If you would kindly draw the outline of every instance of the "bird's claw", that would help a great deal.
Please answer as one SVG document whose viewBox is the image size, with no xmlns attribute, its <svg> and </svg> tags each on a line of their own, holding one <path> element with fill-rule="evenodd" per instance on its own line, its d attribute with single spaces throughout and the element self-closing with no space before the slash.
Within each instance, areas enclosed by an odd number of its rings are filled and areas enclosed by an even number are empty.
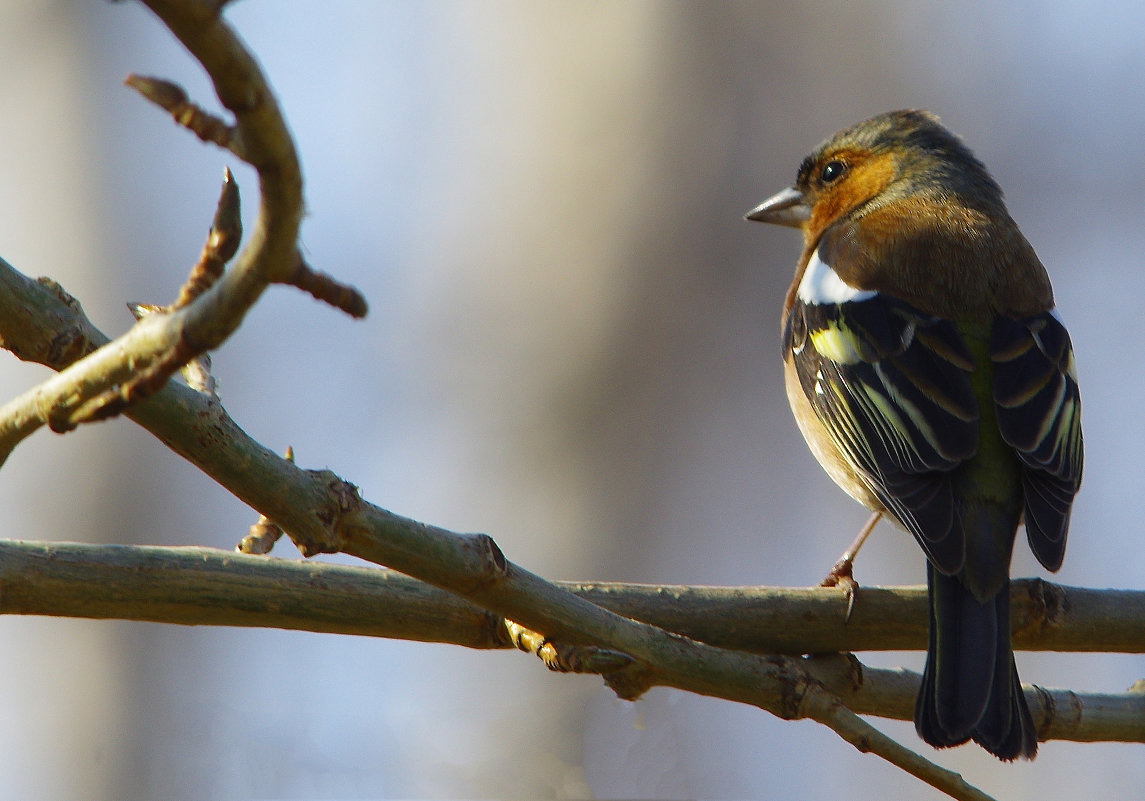
<svg viewBox="0 0 1145 801">
<path fill-rule="evenodd" d="M 844 622 L 849 622 L 853 611 L 855 596 L 859 586 L 853 574 L 853 556 L 846 555 L 835 563 L 827 575 L 819 584 L 823 587 L 839 587 L 843 590 L 847 605 Z"/>
</svg>

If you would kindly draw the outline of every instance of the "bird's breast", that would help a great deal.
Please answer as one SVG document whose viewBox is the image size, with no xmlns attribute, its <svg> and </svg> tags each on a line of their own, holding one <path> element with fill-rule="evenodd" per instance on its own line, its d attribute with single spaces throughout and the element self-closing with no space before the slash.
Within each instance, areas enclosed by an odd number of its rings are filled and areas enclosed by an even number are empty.
<svg viewBox="0 0 1145 801">
<path fill-rule="evenodd" d="M 832 480 L 851 497 L 872 511 L 884 511 L 884 507 L 838 447 L 831 435 L 819 419 L 810 401 L 804 391 L 793 359 L 788 359 L 785 364 L 784 376 L 787 398 L 798 427 L 813 455 Z"/>
</svg>

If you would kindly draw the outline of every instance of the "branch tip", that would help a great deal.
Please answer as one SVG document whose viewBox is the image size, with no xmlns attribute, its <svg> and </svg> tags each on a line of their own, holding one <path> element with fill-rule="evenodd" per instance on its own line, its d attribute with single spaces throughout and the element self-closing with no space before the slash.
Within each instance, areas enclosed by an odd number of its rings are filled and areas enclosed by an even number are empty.
<svg viewBox="0 0 1145 801">
<path fill-rule="evenodd" d="M 128 301 L 125 305 L 137 322 L 153 314 L 166 312 L 168 307 L 136 301 Z"/>
<path fill-rule="evenodd" d="M 160 78 L 131 74 L 125 80 L 125 84 L 138 92 L 146 99 L 168 112 L 179 125 L 191 131 L 203 141 L 212 143 L 226 149 L 232 149 L 234 129 L 220 118 L 206 111 L 189 100 L 186 91 L 176 83 Z"/>
<path fill-rule="evenodd" d="M 213 286 L 223 274 L 226 264 L 235 256 L 242 238 L 241 204 L 238 186 L 228 166 L 225 171 L 221 192 L 207 237 L 197 262 L 192 268 L 175 301 L 172 305 L 173 309 L 185 307 Z"/>
<path fill-rule="evenodd" d="M 282 529 L 276 524 L 264 515 L 260 515 L 258 521 L 250 526 L 248 533 L 240 541 L 236 546 L 235 550 L 240 553 L 260 555 L 269 554 L 275 544 L 283 535 Z"/>
<path fill-rule="evenodd" d="M 239 187 L 229 167 L 226 167 L 222 188 L 214 217 L 208 243 L 213 249 L 217 258 L 224 262 L 229 261 L 236 253 L 243 233 Z"/>
<path fill-rule="evenodd" d="M 354 287 L 340 282 L 328 274 L 314 269 L 299 254 L 296 272 L 287 283 L 305 291 L 317 299 L 334 307 L 357 319 L 365 317 L 368 312 L 368 304 L 361 292 Z"/>
<path fill-rule="evenodd" d="M 181 86 L 173 82 L 154 77 L 129 74 L 123 83 L 134 89 L 146 99 L 167 111 L 172 112 L 189 102 L 188 96 Z"/>
</svg>

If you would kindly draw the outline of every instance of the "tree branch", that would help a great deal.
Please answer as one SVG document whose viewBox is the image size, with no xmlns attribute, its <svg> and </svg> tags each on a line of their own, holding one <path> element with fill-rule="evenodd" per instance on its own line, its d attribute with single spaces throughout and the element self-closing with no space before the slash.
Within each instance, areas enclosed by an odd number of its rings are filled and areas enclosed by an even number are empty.
<svg viewBox="0 0 1145 801">
<path fill-rule="evenodd" d="M 236 330 L 248 310 L 271 282 L 293 283 L 300 273 L 297 239 L 303 209 L 301 172 L 292 138 L 264 75 L 229 26 L 220 18 L 218 4 L 169 0 L 152 0 L 148 4 L 204 66 L 224 107 L 235 115 L 235 124 L 227 130 L 227 146 L 259 171 L 260 201 L 254 229 L 231 269 L 191 302 L 162 315 L 148 315 L 121 337 L 78 360 L 51 379 L 0 408 L 0 464 L 20 441 L 45 424 L 57 432 L 69 431 L 81 423 L 117 414 L 161 385 L 187 361 L 219 345 Z M 177 96 L 181 89 L 152 79 L 142 87 L 162 90 L 145 94 L 152 98 Z"/>
<path fill-rule="evenodd" d="M 3 611 L 234 625 L 257 625 L 450 642 L 476 647 L 507 647 L 503 616 L 488 614 L 482 606 L 389 571 L 301 564 L 228 553 L 212 559 L 195 550 L 100 548 L 96 546 L 52 546 L 55 556 L 33 568 L 12 560 L 15 542 L 4 548 Z M 555 586 L 589 605 L 600 605 L 716 645 L 781 652 L 917 648 L 924 640 L 924 594 L 920 588 L 860 588 L 850 623 L 843 625 L 847 599 L 833 589 L 781 590 L 619 586 L 597 583 Z M 333 533 L 358 498 L 351 487 L 330 473 L 303 471 L 246 436 L 215 399 L 171 382 L 164 389 L 126 414 L 271 520 L 282 521 L 305 553 L 332 549 Z M 1023 649 L 1141 651 L 1143 593 L 1066 588 L 1031 579 L 1014 584 L 1015 644 Z M 60 368 L 106 338 L 87 320 L 78 304 L 53 282 L 29 280 L 0 260 L 0 341 L 20 357 Z M 816 684 L 793 676 L 813 675 L 855 713 L 910 719 L 918 681 L 916 673 L 865 668 L 841 670 L 833 660 L 774 657 L 770 698 L 764 708 L 778 708 L 781 716 L 801 715 L 798 701 L 784 706 L 781 699 L 805 696 L 789 690 Z M 1085 695 L 1031 688 L 1028 695 L 1043 739 L 1141 741 L 1145 709 L 1142 694 Z M 751 703 L 760 687 L 753 679 L 763 658 L 751 665 L 728 665 L 705 686 L 693 688 L 685 676 L 661 677 L 631 671 L 608 677 L 622 694 L 637 694 L 657 682 Z M 475 535 L 463 538 L 375 510 L 409 535 L 408 547 L 450 548 L 455 543 L 493 542 Z M 74 560 L 90 560 L 94 551 L 121 580 L 143 583 L 112 592 L 113 577 L 101 571 L 61 585 L 44 564 L 77 567 Z M 721 674 L 742 670 L 729 693 L 720 689 Z M 286 598 L 301 598 L 310 613 L 293 615 Z M 30 576 L 43 576 L 46 583 L 36 592 Z M 701 655 L 695 667 L 702 671 L 713 668 Z M 145 571 L 135 557 L 161 565 Z M 245 571 L 271 571 L 257 581 Z M 542 630 L 532 615 L 520 616 Z M 320 574 L 322 591 L 312 587 Z"/>
<path fill-rule="evenodd" d="M 282 560 L 210 549 L 0 541 L 0 613 L 139 620 L 188 625 L 218 625 L 288 629 L 446 643 L 481 649 L 513 648 L 512 623 L 454 595 L 390 570 Z M 553 582 L 557 587 L 626 617 L 638 619 L 715 646 L 759 653 L 921 649 L 925 644 L 925 588 L 861 588 L 851 625 L 839 626 L 844 600 L 832 589 L 686 587 L 599 583 Z M 1145 741 L 1145 695 L 1139 690 L 1115 695 L 1076 693 L 1026 686 L 1042 739 Z M 911 671 L 874 669 L 836 654 L 801 660 L 801 667 L 855 712 L 909 721 L 920 677 Z M 1090 650 L 1097 646 L 1077 636 L 1098 623 L 1108 594 L 1124 609 L 1142 610 L 1145 592 L 1086 590 L 1021 579 L 1012 590 L 1015 600 L 1029 597 L 1035 587 L 1063 601 L 1071 611 L 1055 625 L 1036 624 L 1035 606 L 1027 604 L 1016 614 L 1015 623 L 1028 622 L 1027 633 L 1014 638 L 1026 650 Z M 889 640 L 874 624 L 902 633 Z M 1127 629 L 1138 628 L 1125 613 L 1118 621 Z"/>
<path fill-rule="evenodd" d="M 652 604 L 645 589 L 600 585 L 585 586 L 551 583 L 506 559 L 493 539 L 483 534 L 459 534 L 402 517 L 363 501 L 354 486 L 329 471 L 305 471 L 248 438 L 210 393 L 166 382 L 185 362 L 223 343 L 270 283 L 292 284 L 358 317 L 367 311 L 362 295 L 305 264 L 296 248 L 302 209 L 302 177 L 293 143 L 268 83 L 253 58 L 222 18 L 219 0 L 144 0 L 205 68 L 233 125 L 196 107 L 175 83 L 135 77 L 130 83 L 202 138 L 232 151 L 259 171 L 260 201 L 255 227 L 229 272 L 214 263 L 165 313 L 145 315 L 127 334 L 111 342 L 88 322 L 77 304 L 52 282 L 33 282 L 0 263 L 0 342 L 22 357 L 47 363 L 61 372 L 0 408 L 0 464 L 20 441 L 45 424 L 58 432 L 122 411 L 262 514 L 265 527 L 279 526 L 306 555 L 338 551 L 396 569 L 419 581 L 376 570 L 349 573 L 343 568 L 286 563 L 238 554 L 217 555 L 204 550 L 150 549 L 7 543 L 0 550 L 1 611 L 240 625 L 265 625 L 440 640 L 445 630 L 475 648 L 516 646 L 544 655 L 554 668 L 598 671 L 619 696 L 633 699 L 657 684 L 755 705 L 785 719 L 811 718 L 829 727 L 860 750 L 873 752 L 956 798 L 986 799 L 978 790 L 872 729 L 856 712 L 908 717 L 919 677 L 906 671 L 869 671 L 851 657 L 806 657 L 750 651 L 742 628 L 712 636 L 702 621 L 662 620 L 625 602 L 665 609 L 663 587 Z M 1040 736 L 1093 737 L 1098 728 L 1141 739 L 1142 695 L 1089 696 L 1029 688 Z M 1070 598 L 1040 584 L 1028 595 L 1038 621 L 1025 628 L 1031 638 L 1069 636 Z M 843 614 L 819 632 L 851 639 L 882 620 L 859 611 L 880 599 L 878 590 L 860 590 L 853 626 L 842 626 Z M 362 598 L 372 592 L 388 596 L 375 619 L 362 614 Z M 675 589 L 679 599 L 694 592 L 697 605 L 720 600 L 715 589 Z M 758 603 L 751 590 L 740 596 L 722 602 Z M 817 650 L 792 642 L 777 650 Z M 1122 635 L 1125 648 L 1135 647 L 1136 635 Z M 913 628 L 894 636 L 922 640 Z M 774 590 L 780 608 L 794 601 Z M 847 604 L 836 593 L 826 604 Z"/>
</svg>

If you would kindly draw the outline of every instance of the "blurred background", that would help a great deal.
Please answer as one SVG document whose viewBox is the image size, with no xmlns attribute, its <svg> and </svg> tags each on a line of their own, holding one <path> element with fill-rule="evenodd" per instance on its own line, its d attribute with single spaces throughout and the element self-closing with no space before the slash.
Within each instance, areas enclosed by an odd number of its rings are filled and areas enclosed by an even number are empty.
<svg viewBox="0 0 1145 801">
<path fill-rule="evenodd" d="M 1085 403 L 1086 473 L 1060 582 L 1087 586 L 1145 588 L 1141 459 L 1145 378 L 1135 346 L 1145 288 L 1145 48 L 1145 6 L 1138 2 L 851 3 L 239 3 L 227 14 L 266 68 L 298 140 L 309 205 L 302 238 L 311 263 L 364 290 L 371 315 L 356 323 L 290 289 L 273 288 L 213 361 L 228 411 L 258 440 L 279 451 L 292 444 L 302 467 L 334 469 L 380 506 L 451 529 L 492 533 L 510 558 L 549 578 L 804 586 L 818 581 L 867 516 L 816 466 L 792 422 L 782 393 L 777 313 L 800 246 L 795 232 L 744 223 L 742 213 L 793 180 L 799 160 L 830 132 L 892 107 L 930 107 L 964 137 L 1005 188 L 1011 210 L 1049 269 L 1078 354 Z M 756 709 L 658 688 L 634 705 L 616 700 L 594 677 L 554 676 L 522 654 L 297 633 L 10 617 L 0 620 L 0 799 L 786 798 L 935 799 L 941 796 L 810 722 L 786 723 Z M 252 171 L 194 138 L 120 84 L 129 71 L 170 77 L 210 109 L 218 106 L 200 68 L 141 5 L 7 0 L 0 11 L 0 254 L 23 273 L 56 277 L 109 335 L 130 326 L 125 300 L 169 302 L 200 250 L 226 163 L 235 167 L 251 219 L 257 190 Z M 58 437 L 42 432 L 19 448 L 0 474 L 0 537 L 233 547 L 256 515 L 126 420 Z M 874 724 L 1005 799 L 1128 798 L 1145 790 L 1141 746 L 1048 742 L 1034 764 L 1001 765 L 974 747 L 935 754 L 919 744 L 909 723 Z M 1025 681 L 1117 693 L 1145 674 L 1142 656 L 1019 654 Z M 924 557 L 912 541 L 883 525 L 858 561 L 861 584 L 921 583 Z M 47 371 L 0 353 L 4 400 L 42 381 Z M 921 667 L 921 653 L 867 655 L 871 664 Z M 1020 542 L 1013 574 L 1045 575 Z"/>
</svg>

